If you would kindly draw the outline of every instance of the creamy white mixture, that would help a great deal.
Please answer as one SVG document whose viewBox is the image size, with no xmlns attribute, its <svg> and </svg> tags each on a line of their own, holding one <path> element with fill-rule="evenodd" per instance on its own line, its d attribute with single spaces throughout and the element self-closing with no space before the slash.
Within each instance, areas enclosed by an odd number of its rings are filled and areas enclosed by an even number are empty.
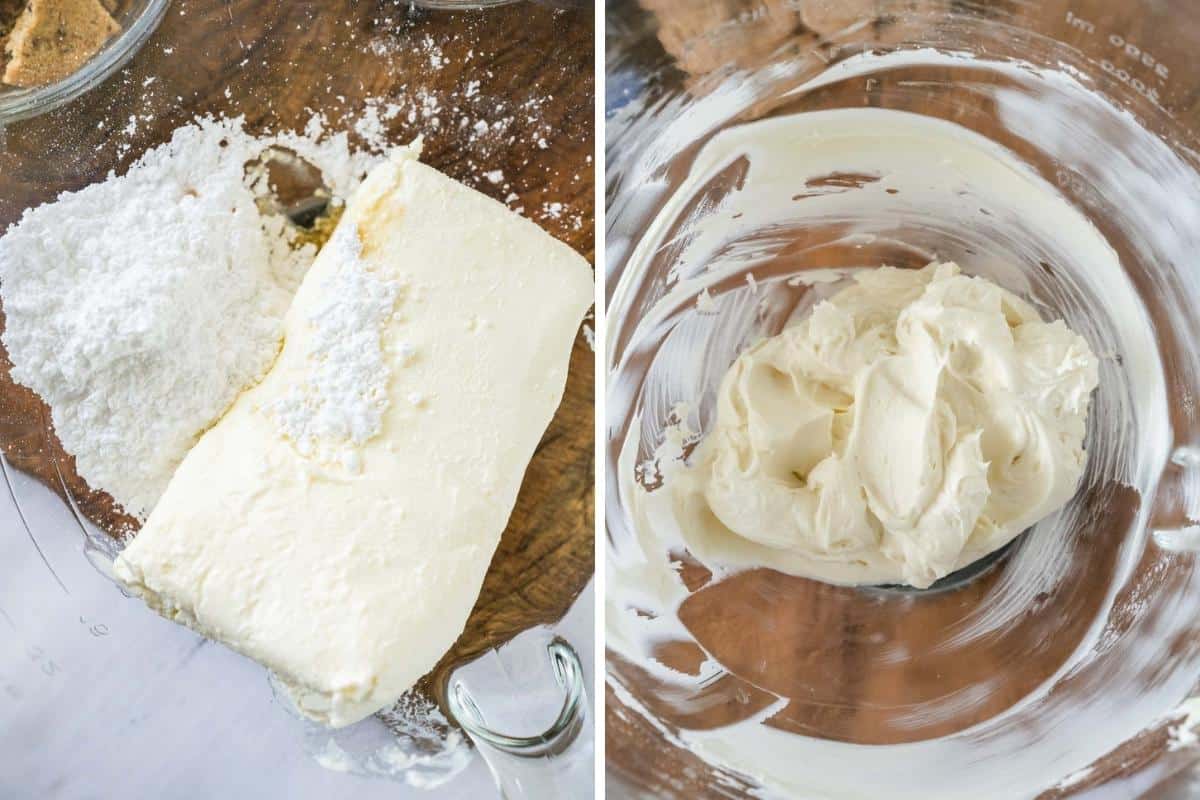
<svg viewBox="0 0 1200 800">
<path fill-rule="evenodd" d="M 1159 269 L 1190 262 L 1195 249 L 1194 209 L 1171 198 L 1200 193 L 1196 172 L 1132 117 L 1064 72 L 923 49 L 851 56 L 789 93 L 797 97 L 833 82 L 870 86 L 875 74 L 930 67 L 956 75 L 994 102 L 1002 126 L 1064 167 L 1058 175 L 1033 170 L 1018 153 L 948 121 L 878 108 L 822 110 L 743 123 L 742 111 L 770 105 L 773 81 L 789 67 L 728 80 L 701 98 L 654 99 L 628 127 L 623 159 L 609 164 L 617 188 L 609 219 L 609 265 L 623 269 L 609 305 L 609 430 L 614 438 L 609 480 L 619 496 L 610 504 L 606 626 L 615 714 L 639 714 L 672 743 L 701 756 L 723 775 L 762 785 L 762 796 L 947 798 L 1032 796 L 1118 747 L 1134 732 L 1154 726 L 1193 689 L 1195 667 L 1162 668 L 1164 624 L 1176 635 L 1191 627 L 1195 608 L 1180 601 L 1126 593 L 1149 544 L 1150 503 L 1142 502 L 1122 539 L 1105 602 L 1073 654 L 1041 685 L 1004 712 L 949 736 L 876 748 L 802 735 L 772 724 L 798 699 L 787 697 L 717 728 L 688 727 L 660 710 L 676 704 L 687 714 L 728 668 L 710 655 L 687 673 L 670 667 L 658 655 L 668 643 L 699 644 L 678 611 L 696 589 L 685 581 L 680 556 L 699 545 L 669 487 L 689 480 L 685 461 L 701 462 L 705 438 L 720 425 L 721 382 L 730 365 L 757 342 L 796 325 L 870 261 L 817 271 L 790 231 L 798 224 L 833 232 L 844 249 L 883 240 L 893 228 L 925 238 L 903 240 L 915 257 L 952 260 L 1035 304 L 1042 319 L 1062 318 L 1095 352 L 1101 385 L 1090 410 L 1087 468 L 1079 490 L 1096 492 L 1112 482 L 1151 498 L 1172 449 L 1165 376 L 1154 327 L 1189 325 L 1190 314 L 1153 319 L 1105 234 L 1054 183 L 1082 178 L 1117 207 L 1105 220 L 1133 232 L 1143 263 Z M 1072 560 L 1086 557 L 1087 545 L 1066 534 L 1104 510 L 1073 501 L 1035 527 L 981 602 L 965 610 L 953 635 L 955 647 L 990 638 L 1036 611 L 1039 593 L 1055 591 Z M 900 711 L 896 724 L 919 724 L 973 707 L 989 691 L 985 681 L 976 694 L 946 697 Z M 946 783 L 945 764 L 972 763 L 968 783 Z M 819 182 L 835 171 L 862 177 L 855 185 Z M 645 703 L 642 674 L 652 676 L 658 699 Z M 1177 275 L 1191 297 L 1200 287 L 1186 269 Z M 1200 582 L 1194 569 L 1181 579 L 1193 597 Z M 723 581 L 740 568 L 714 569 L 711 583 Z M 1148 605 L 1156 609 L 1154 621 L 1142 624 Z M 1052 470 L 1047 482 L 1069 481 Z M 1092 687 L 1081 705 L 1080 685 Z"/>
<path fill-rule="evenodd" d="M 117 577 L 156 610 L 264 664 L 278 675 L 303 713 L 337 728 L 387 707 L 434 666 L 462 631 L 515 501 L 527 465 L 563 394 L 572 343 L 594 293 L 588 262 L 528 220 L 416 160 L 413 151 L 403 151 L 373 171 L 349 202 L 336 236 L 352 240 L 321 250 L 285 318 L 285 347 L 264 381 L 241 395 L 227 414 L 189 451 L 145 526 L 114 564 Z M 366 370 L 331 364 L 339 332 L 365 354 Z M 329 292 L 346 281 L 373 287 L 332 304 Z"/>
<path fill-rule="evenodd" d="M 917 271 L 885 268 L 857 273 L 854 284 L 817 305 L 806 320 L 751 347 L 736 360 L 719 385 L 715 426 L 699 447 L 691 469 L 677 471 L 669 484 L 691 552 L 708 564 L 766 567 L 843 584 L 905 583 L 922 588 L 1006 544 L 1021 531 L 1062 506 L 1072 496 L 1085 465 L 1083 445 L 1090 394 L 1098 382 L 1097 361 L 1086 342 L 1059 321 L 1046 323 L 1028 303 L 985 279 L 966 276 L 948 262 Z"/>
</svg>

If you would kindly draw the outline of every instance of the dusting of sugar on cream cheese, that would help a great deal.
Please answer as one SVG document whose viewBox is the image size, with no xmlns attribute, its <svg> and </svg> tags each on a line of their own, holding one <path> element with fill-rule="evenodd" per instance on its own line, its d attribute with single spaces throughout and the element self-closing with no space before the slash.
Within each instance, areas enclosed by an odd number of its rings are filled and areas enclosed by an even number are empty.
<svg viewBox="0 0 1200 800">
<path fill-rule="evenodd" d="M 267 407 L 283 434 L 295 444 L 301 454 L 327 463 L 336 462 L 353 469 L 362 467 L 354 449 L 379 433 L 387 406 L 390 366 L 383 349 L 383 332 L 393 314 L 400 288 L 400 281 L 384 278 L 365 267 L 357 226 L 350 222 L 340 225 L 323 250 L 334 266 L 320 282 L 321 291 L 312 307 L 303 311 L 311 337 L 307 355 L 307 375 L 283 396 Z"/>
<path fill-rule="evenodd" d="M 418 161 L 414 148 L 404 148 L 375 168 L 348 202 L 335 237 L 355 237 L 322 250 L 300 286 L 286 319 L 283 350 L 263 380 L 245 392 L 185 457 L 144 527 L 113 564 L 116 577 L 157 611 L 267 666 L 303 715 L 336 728 L 348 725 L 389 706 L 435 665 L 462 632 L 516 498 L 527 465 L 563 395 L 573 339 L 593 296 L 592 271 L 583 258 L 530 221 Z M 331 470 L 322 448 L 326 439 L 347 447 Z M 353 297 L 330 297 L 343 279 L 354 283 Z M 470 329 L 469 321 L 487 315 L 487 336 Z M 314 439 L 313 448 L 300 448 L 289 431 Z M 390 284 L 404 286 L 396 313 Z M 341 336 L 360 353 L 336 351 Z M 279 408 L 287 412 L 281 436 Z"/>
</svg>

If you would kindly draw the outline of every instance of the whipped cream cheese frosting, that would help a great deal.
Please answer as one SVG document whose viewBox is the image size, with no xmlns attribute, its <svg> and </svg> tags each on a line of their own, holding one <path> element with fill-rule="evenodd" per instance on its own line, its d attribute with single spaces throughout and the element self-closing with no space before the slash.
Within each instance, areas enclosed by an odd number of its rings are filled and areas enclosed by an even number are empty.
<svg viewBox="0 0 1200 800">
<path fill-rule="evenodd" d="M 404 149 L 374 170 L 349 202 L 333 243 L 320 252 L 286 317 L 284 349 L 263 382 L 247 391 L 187 455 L 144 527 L 115 563 L 116 576 L 158 612 L 229 646 L 276 672 L 304 714 L 338 728 L 390 705 L 441 658 L 464 628 L 533 452 L 562 397 L 573 340 L 593 296 L 592 270 L 583 258 L 523 217 L 416 160 L 417 151 Z M 361 289 L 368 305 L 353 309 L 329 296 L 348 287 Z M 333 369 L 330 359 L 355 357 L 337 345 L 343 337 L 362 353 L 354 369 Z"/>
<path fill-rule="evenodd" d="M 743 786 L 761 797 L 889 797 L 921 800 L 961 798 L 966 784 L 945 782 L 946 764 L 970 764 L 969 791 L 972 798 L 1032 797 L 1119 749 L 1133 732 L 1160 726 L 1162 717 L 1195 691 L 1195 659 L 1162 657 L 1161 643 L 1195 626 L 1190 597 L 1200 577 L 1155 553 L 1149 534 L 1160 479 L 1172 453 L 1178 409 L 1191 394 L 1170 390 L 1186 360 L 1164 365 L 1158 336 L 1190 329 L 1197 276 L 1175 265 L 1189 263 L 1195 207 L 1177 200 L 1197 193 L 1196 170 L 1126 109 L 1078 80 L 1085 73 L 924 49 L 867 50 L 812 73 L 813 61 L 789 56 L 754 74 L 737 73 L 673 96 L 642 92 L 635 113 L 610 119 L 623 145 L 611 154 L 607 257 L 617 281 L 606 309 L 608 472 L 606 613 L 610 715 L 630 720 L 703 759 L 715 785 Z M 686 519 L 669 487 L 697 465 L 697 433 L 715 431 L 720 384 L 731 364 L 756 342 L 794 326 L 863 266 L 887 263 L 898 246 L 906 265 L 951 260 L 1032 302 L 1046 320 L 1063 319 L 1098 356 L 1101 385 L 1088 407 L 1087 465 L 1074 499 L 1027 532 L 999 571 L 965 589 L 966 604 L 952 627 L 883 641 L 879 647 L 913 672 L 934 641 L 940 656 L 1000 642 L 1033 619 L 1059 618 L 1042 594 L 1102 597 L 1089 627 L 1054 673 L 994 717 L 976 715 L 1003 692 L 984 662 L 968 688 L 950 683 L 929 700 L 864 710 L 891 718 L 903 733 L 968 714 L 970 727 L 901 745 L 869 746 L 796 726 L 796 719 L 827 714 L 828 686 L 765 687 L 755 657 L 778 658 L 773 630 L 738 664 L 710 647 L 711 619 L 695 620 L 698 593 L 725 591 L 730 629 L 758 602 L 790 604 L 793 598 L 735 589 L 775 585 L 769 576 L 710 566 L 711 580 L 693 565 L 697 517 L 728 546 L 741 543 L 780 559 L 788 552 L 721 531 L 701 492 Z M 877 107 L 832 108 L 824 85 L 855 92 L 877 80 L 924 99 L 949 85 L 970 107 L 942 106 L 936 118 Z M 733 675 L 769 692 L 766 707 L 728 702 L 714 715 L 714 691 Z M 845 621 L 823 603 L 799 609 L 783 639 L 810 625 L 818 642 Z M 877 602 L 893 611 L 946 601 L 953 593 L 917 597 L 870 591 L 849 593 L 865 612 Z M 1104 529 L 1121 541 L 1110 572 L 1086 531 Z M 1138 276 L 1170 291 L 1146 306 Z M 1064 187 L 1080 179 L 1095 191 L 1085 204 Z M 817 232 L 815 247 L 796 250 L 796 230 Z M 697 296 L 707 288 L 716 312 L 697 311 Z M 811 597 L 847 597 L 847 592 L 811 587 Z M 993 102 L 1003 131 L 991 139 L 991 126 Z M 690 648 L 704 659 L 665 657 Z M 1042 630 L 1068 630 L 1076 620 L 1063 620 Z"/>
<path fill-rule="evenodd" d="M 689 548 L 706 563 L 761 565 L 838 584 L 906 583 L 921 588 L 999 548 L 1071 499 L 1085 464 L 1084 438 L 1090 397 L 1098 382 L 1098 363 L 1087 342 L 1060 321 L 1045 322 L 1027 302 L 984 278 L 964 276 L 954 263 L 932 264 L 919 271 L 885 267 L 856 273 L 853 284 L 814 307 L 807 318 L 741 353 L 720 384 L 715 427 L 699 445 L 690 469 L 676 471 L 666 485 L 678 506 Z"/>
</svg>

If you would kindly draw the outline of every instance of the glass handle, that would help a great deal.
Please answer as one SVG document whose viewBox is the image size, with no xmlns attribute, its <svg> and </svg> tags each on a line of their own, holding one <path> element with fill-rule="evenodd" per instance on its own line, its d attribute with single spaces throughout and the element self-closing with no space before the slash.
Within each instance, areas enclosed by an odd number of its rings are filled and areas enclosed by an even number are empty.
<svg viewBox="0 0 1200 800">
<path fill-rule="evenodd" d="M 489 767 L 504 800 L 529 800 L 589 798 L 593 795 L 593 735 L 581 663 L 574 649 L 564 639 L 541 634 L 533 644 L 521 640 L 536 632 L 529 632 L 500 650 L 495 650 L 453 673 L 447 695 L 449 711 L 471 739 Z"/>
</svg>

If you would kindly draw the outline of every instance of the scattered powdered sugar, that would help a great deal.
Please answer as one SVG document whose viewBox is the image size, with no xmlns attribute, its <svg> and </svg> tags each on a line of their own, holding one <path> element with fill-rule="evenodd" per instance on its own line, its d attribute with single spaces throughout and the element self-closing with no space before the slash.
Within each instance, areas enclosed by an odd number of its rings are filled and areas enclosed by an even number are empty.
<svg viewBox="0 0 1200 800">
<path fill-rule="evenodd" d="M 395 119 L 403 110 L 401 106 L 395 103 L 388 103 L 376 97 L 366 102 L 360 115 L 354 125 L 354 131 L 372 150 L 382 152 L 390 147 L 388 133 L 385 123 Z"/>
<path fill-rule="evenodd" d="M 307 378 L 269 408 L 283 434 L 294 442 L 300 454 L 327 462 L 338 462 L 351 471 L 359 470 L 358 455 L 352 446 L 364 443 L 379 432 L 388 402 L 387 386 L 389 374 L 382 343 L 384 327 L 392 315 L 400 287 L 396 281 L 385 280 L 368 270 L 361 258 L 361 243 L 356 225 L 342 223 L 326 245 L 327 257 L 332 256 L 337 270 L 321 282 L 319 299 L 306 318 L 312 328 Z"/>
<path fill-rule="evenodd" d="M 396 738 L 390 746 L 377 751 L 377 758 L 390 774 L 404 773 L 406 782 L 418 788 L 432 789 L 441 785 L 459 773 L 471 761 L 473 750 L 463 733 L 451 725 L 435 703 L 418 690 L 414 689 L 405 693 L 392 708 L 379 713 L 378 717 Z"/>
<path fill-rule="evenodd" d="M 582 230 L 586 221 L 583 214 L 560 202 L 545 202 L 525 207 L 518 190 L 533 191 L 526 176 L 506 175 L 495 167 L 500 161 L 529 173 L 537 163 L 528 152 L 518 161 L 512 154 L 527 142 L 539 151 L 549 149 L 562 132 L 556 126 L 554 97 L 531 86 L 523 90 L 502 84 L 493 70 L 481 68 L 471 73 L 477 77 L 461 82 L 427 81 L 454 58 L 467 62 L 477 58 L 494 58 L 494 54 L 477 53 L 473 48 L 464 53 L 455 35 L 437 38 L 430 34 L 398 33 L 394 17 L 384 16 L 375 21 L 383 33 L 367 42 L 371 52 L 405 76 L 403 81 L 389 87 L 387 96 L 369 97 L 360 109 L 347 109 L 347 123 L 367 146 L 376 151 L 386 148 L 398 128 L 407 128 L 406 140 L 416 129 L 432 143 L 452 142 L 458 157 L 453 170 L 469 184 L 486 192 L 498 187 L 506 205 L 518 213 L 529 213 L 537 221 L 568 230 Z"/>
<path fill-rule="evenodd" d="M 177 129 L 169 142 L 146 152 L 128 171 L 28 211 L 0 240 L 0 288 L 6 320 L 3 341 L 13 362 L 12 377 L 48 402 L 57 435 L 89 486 L 107 491 L 127 512 L 143 519 L 157 501 L 183 456 L 247 386 L 261 379 L 277 354 L 290 297 L 316 253 L 313 245 L 293 246 L 295 230 L 283 217 L 261 213 L 246 166 L 270 147 L 287 147 L 318 168 L 331 191 L 340 196 L 353 190 L 376 158 L 351 151 L 345 133 L 324 137 L 323 122 L 316 117 L 304 132 L 257 137 L 245 132 L 242 119 L 204 119 Z"/>
<path fill-rule="evenodd" d="M 436 70 L 440 69 L 446 62 L 446 58 L 441 48 L 431 35 L 426 34 L 423 38 L 423 48 L 428 58 L 428 62 L 431 69 Z"/>
<path fill-rule="evenodd" d="M 452 726 L 436 705 L 418 690 L 413 689 L 404 694 L 392 708 L 381 712 L 370 720 L 344 729 L 333 730 L 303 719 L 306 750 L 320 766 L 334 771 L 366 776 L 397 778 L 414 787 L 430 789 L 443 785 L 458 774 L 471 762 L 474 752 L 464 734 Z"/>
<path fill-rule="evenodd" d="M 321 767 L 335 772 L 351 772 L 354 768 L 354 762 L 350 755 L 338 745 L 335 739 L 330 738 L 325 744 L 324 748 L 313 754 L 314 758 Z"/>
</svg>

